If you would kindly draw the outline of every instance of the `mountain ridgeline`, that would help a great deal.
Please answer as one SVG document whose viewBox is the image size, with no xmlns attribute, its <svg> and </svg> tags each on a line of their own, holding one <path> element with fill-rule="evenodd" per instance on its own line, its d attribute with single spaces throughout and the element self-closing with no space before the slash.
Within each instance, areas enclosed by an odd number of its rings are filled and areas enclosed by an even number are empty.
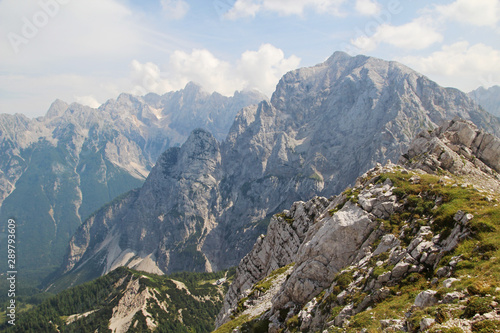
<svg viewBox="0 0 500 333">
<path fill-rule="evenodd" d="M 206 333 L 214 330 L 214 319 L 221 306 L 224 295 L 234 271 L 213 273 L 180 273 L 169 276 L 161 276 L 135 271 L 121 267 L 101 278 L 66 290 L 34 307 L 21 313 L 16 321 L 16 325 L 0 324 L 0 331 L 12 333 L 37 332 L 112 332 L 116 333 L 153 331 L 158 332 L 181 333 L 195 332 Z"/>
<path fill-rule="evenodd" d="M 66 258 L 60 272 L 63 276 L 55 285 L 63 285 L 68 281 L 84 281 L 106 273 L 117 267 L 122 266 L 163 274 L 179 271 L 215 271 L 236 265 L 251 249 L 258 236 L 265 231 L 272 215 L 289 207 L 294 201 L 307 199 L 317 195 L 329 196 L 338 193 L 376 163 L 395 162 L 408 148 L 411 139 L 423 130 L 432 130 L 445 121 L 458 117 L 471 121 L 481 128 L 496 135 L 500 134 L 500 120 L 484 111 L 465 94 L 455 89 L 441 87 L 424 76 L 398 63 L 362 56 L 351 57 L 338 51 L 322 64 L 289 72 L 280 81 L 271 99 L 242 109 L 237 115 L 226 139 L 220 143 L 209 131 L 198 129 L 192 132 L 185 143 L 162 154 L 142 187 L 111 203 L 86 220 L 71 239 Z"/>
<path fill-rule="evenodd" d="M 498 117 L 500 117 L 500 86 L 496 85 L 491 87 L 487 89 L 481 87 L 469 93 L 469 96 L 478 104 L 482 106 L 485 110 Z"/>
<path fill-rule="evenodd" d="M 225 137 L 237 112 L 243 107 L 260 101 L 266 97 L 256 92 L 236 92 L 233 97 L 225 97 L 216 93 L 210 94 L 203 92 L 199 86 L 189 83 L 185 89 L 160 96 L 151 93 L 141 98 L 123 94 L 95 109 L 77 104 L 69 105 L 59 100 L 53 103 L 45 116 L 30 120 L 22 115 L 0 114 L 0 220 L 14 218 L 18 226 L 17 231 L 19 267 L 26 279 L 24 285 L 39 280 L 60 266 L 71 237 L 75 231 L 93 212 L 118 196 L 142 185 L 159 156 L 167 149 L 184 142 L 192 130 L 199 127 L 212 131 L 218 139 Z"/>
</svg>

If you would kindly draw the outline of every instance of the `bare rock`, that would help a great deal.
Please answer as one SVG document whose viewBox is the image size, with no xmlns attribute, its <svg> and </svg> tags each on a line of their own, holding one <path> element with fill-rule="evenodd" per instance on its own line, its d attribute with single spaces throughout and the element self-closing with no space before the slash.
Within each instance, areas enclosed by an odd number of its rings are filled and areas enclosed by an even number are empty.
<svg viewBox="0 0 500 333">
<path fill-rule="evenodd" d="M 438 302 L 437 298 L 435 296 L 437 292 L 433 290 L 427 290 L 418 294 L 415 300 L 414 304 L 416 307 L 423 308 L 434 305 Z"/>
</svg>

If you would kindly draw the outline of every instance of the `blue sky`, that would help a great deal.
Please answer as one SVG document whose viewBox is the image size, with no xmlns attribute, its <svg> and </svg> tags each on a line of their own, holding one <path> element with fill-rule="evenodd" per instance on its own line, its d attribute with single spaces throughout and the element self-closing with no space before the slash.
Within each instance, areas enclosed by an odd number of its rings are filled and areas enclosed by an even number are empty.
<svg viewBox="0 0 500 333">
<path fill-rule="evenodd" d="M 201 1 L 179 0 L 0 0 L 0 113 L 23 113 L 31 117 L 43 115 L 56 97 L 70 103 L 77 102 L 95 107 L 122 92 L 144 95 L 149 92 L 163 93 L 183 88 L 188 81 L 199 82 L 208 92 L 217 91 L 229 96 L 236 90 L 257 89 L 270 96 L 280 77 L 289 70 L 322 62 L 337 50 L 345 51 L 352 55 L 361 54 L 399 61 L 426 75 L 442 85 L 456 87 L 467 92 L 480 86 L 500 85 L 500 0 L 449 0 L 433 1 L 385 0 L 209 0 Z"/>
</svg>

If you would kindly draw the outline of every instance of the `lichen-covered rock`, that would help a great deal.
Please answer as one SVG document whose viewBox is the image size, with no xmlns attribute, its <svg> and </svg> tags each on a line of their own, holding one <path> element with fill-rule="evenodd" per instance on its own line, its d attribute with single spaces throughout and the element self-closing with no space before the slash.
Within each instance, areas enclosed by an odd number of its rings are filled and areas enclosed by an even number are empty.
<svg viewBox="0 0 500 333">
<path fill-rule="evenodd" d="M 439 300 L 435 296 L 437 292 L 433 290 L 427 290 L 418 294 L 415 300 L 414 304 L 416 307 L 423 308 L 431 306 L 437 303 L 438 301 Z"/>
</svg>

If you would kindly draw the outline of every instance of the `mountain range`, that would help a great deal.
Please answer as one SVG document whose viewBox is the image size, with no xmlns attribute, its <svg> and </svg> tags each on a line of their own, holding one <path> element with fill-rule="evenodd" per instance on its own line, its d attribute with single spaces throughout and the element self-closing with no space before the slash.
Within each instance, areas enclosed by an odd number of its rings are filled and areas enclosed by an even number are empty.
<svg viewBox="0 0 500 333">
<path fill-rule="evenodd" d="M 376 163 L 395 162 L 408 148 L 411 140 L 422 130 L 433 130 L 445 121 L 458 117 L 471 121 L 481 128 L 498 136 L 500 132 L 500 121 L 477 105 L 467 94 L 452 88 L 442 88 L 424 76 L 401 64 L 364 56 L 353 57 L 341 52 L 337 52 L 322 64 L 289 72 L 280 81 L 271 99 L 243 108 L 237 115 L 225 140 L 220 143 L 208 130 L 196 129 L 180 147 L 171 148 L 162 154 L 141 188 L 130 192 L 92 214 L 78 229 L 71 239 L 65 260 L 58 274 L 64 276 L 55 285 L 68 286 L 68 281 L 81 282 L 105 274 L 117 267 L 123 266 L 155 273 L 166 274 L 177 271 L 215 271 L 234 266 L 249 252 L 258 236 L 265 231 L 272 215 L 285 209 L 298 200 L 306 200 L 316 195 L 330 196 L 338 193 Z"/>
<path fill-rule="evenodd" d="M 69 105 L 59 99 L 53 103 L 45 116 L 31 119 L 19 114 L 0 114 L 0 219 L 14 218 L 17 223 L 17 244 L 19 267 L 26 279 L 22 285 L 32 284 L 43 278 L 60 266 L 71 236 L 75 231 L 93 212 L 118 196 L 142 185 L 161 153 L 184 142 L 192 130 L 199 127 L 209 130 L 220 139 L 226 135 L 237 112 L 245 106 L 259 102 L 267 97 L 257 92 L 237 92 L 231 97 L 225 97 L 217 93 L 209 94 L 192 82 L 182 90 L 163 95 L 149 94 L 143 97 L 122 94 L 115 100 L 110 100 L 96 109 L 74 103 Z"/>
<path fill-rule="evenodd" d="M 491 87 L 487 89 L 483 87 L 479 87 L 479 88 L 469 93 L 469 95 L 475 102 L 483 107 L 487 111 L 500 118 L 500 86 L 496 85 Z"/>
<path fill-rule="evenodd" d="M 496 332 L 500 327 L 498 255 L 500 251 L 499 231 L 500 169 L 500 139 L 479 129 L 471 122 L 455 119 L 434 130 L 420 132 L 396 164 L 377 165 L 360 176 L 353 186 L 330 198 L 317 196 L 307 201 L 295 201 L 289 208 L 272 216 L 266 234 L 261 235 L 236 269 L 214 273 L 177 273 L 166 277 L 120 267 L 93 281 L 68 289 L 32 308 L 21 312 L 15 326 L 0 326 L 10 332 L 40 331 L 53 332 L 209 332 L 215 328 L 214 321 L 218 310 L 215 333 L 282 332 Z"/>
</svg>

